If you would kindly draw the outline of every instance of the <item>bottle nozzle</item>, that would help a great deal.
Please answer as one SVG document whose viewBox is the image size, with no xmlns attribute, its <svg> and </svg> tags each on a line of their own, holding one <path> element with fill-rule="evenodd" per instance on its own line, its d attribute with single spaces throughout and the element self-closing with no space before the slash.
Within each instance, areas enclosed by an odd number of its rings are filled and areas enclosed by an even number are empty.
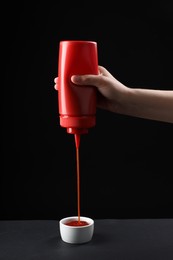
<svg viewBox="0 0 173 260">
<path fill-rule="evenodd" d="M 81 134 L 87 134 L 88 133 L 88 129 L 86 128 L 76 128 L 71 127 L 67 128 L 67 133 L 80 135 Z"/>
</svg>

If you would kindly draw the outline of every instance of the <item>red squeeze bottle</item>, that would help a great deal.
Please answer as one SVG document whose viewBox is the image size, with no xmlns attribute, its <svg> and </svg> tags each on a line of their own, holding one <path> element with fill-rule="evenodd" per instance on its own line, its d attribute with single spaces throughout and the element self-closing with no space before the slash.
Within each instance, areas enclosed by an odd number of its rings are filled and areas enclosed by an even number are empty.
<svg viewBox="0 0 173 260">
<path fill-rule="evenodd" d="M 80 226 L 85 224 L 80 221 L 80 182 L 79 159 L 79 152 L 80 138 L 81 134 L 88 133 L 88 129 L 96 125 L 96 120 L 96 88 L 93 86 L 78 86 L 72 83 L 71 78 L 72 75 L 92 74 L 97 75 L 98 73 L 98 64 L 97 43 L 92 41 L 69 40 L 71 41 L 60 41 L 59 48 L 58 76 L 58 101 L 59 109 L 60 125 L 66 129 L 67 133 L 74 134 L 76 147 L 77 176 L 77 199 L 78 217 L 78 221 L 74 223 L 70 223 Z"/>
<path fill-rule="evenodd" d="M 88 133 L 88 129 L 96 125 L 96 120 L 95 116 L 96 112 L 96 90 L 94 86 L 77 86 L 71 82 L 71 76 L 74 75 L 91 74 L 98 75 L 98 62 L 97 43 L 93 41 L 73 40 L 68 40 L 66 41 L 60 41 L 59 46 L 58 78 L 58 101 L 60 121 L 60 125 L 65 128 L 66 128 L 67 132 L 75 135 L 76 146 L 79 147 L 80 139 L 80 135 L 83 134 Z"/>
</svg>

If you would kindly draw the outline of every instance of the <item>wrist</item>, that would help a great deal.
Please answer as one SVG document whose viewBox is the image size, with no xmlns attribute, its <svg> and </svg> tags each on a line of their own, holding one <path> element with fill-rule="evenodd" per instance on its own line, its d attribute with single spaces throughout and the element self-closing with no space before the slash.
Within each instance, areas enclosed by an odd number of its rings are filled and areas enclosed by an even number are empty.
<svg viewBox="0 0 173 260">
<path fill-rule="evenodd" d="M 135 93 L 134 94 L 134 89 L 127 87 L 126 86 L 123 90 L 123 91 L 119 97 L 117 104 L 117 113 L 122 114 L 128 115 L 129 113 L 130 108 L 132 105 Z"/>
</svg>

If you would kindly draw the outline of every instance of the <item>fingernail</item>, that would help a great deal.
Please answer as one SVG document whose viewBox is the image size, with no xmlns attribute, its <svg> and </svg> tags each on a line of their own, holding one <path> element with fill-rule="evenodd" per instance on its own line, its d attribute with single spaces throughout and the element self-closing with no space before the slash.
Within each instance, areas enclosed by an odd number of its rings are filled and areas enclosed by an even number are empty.
<svg viewBox="0 0 173 260">
<path fill-rule="evenodd" d="M 75 75 L 74 74 L 71 78 L 72 81 L 74 82 L 78 82 L 79 80 L 79 76 Z"/>
</svg>

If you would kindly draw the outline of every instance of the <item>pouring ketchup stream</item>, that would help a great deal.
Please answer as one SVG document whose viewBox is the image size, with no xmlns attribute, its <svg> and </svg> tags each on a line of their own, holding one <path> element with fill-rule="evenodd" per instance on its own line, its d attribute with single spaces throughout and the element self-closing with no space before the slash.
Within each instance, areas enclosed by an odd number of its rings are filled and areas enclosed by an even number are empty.
<svg viewBox="0 0 173 260">
<path fill-rule="evenodd" d="M 80 223 L 80 171 L 79 156 L 79 151 L 80 141 L 81 137 L 80 134 L 75 134 L 74 137 L 75 137 L 76 153 L 76 161 L 77 177 L 77 203 L 78 219 L 78 223 Z"/>
<path fill-rule="evenodd" d="M 81 221 L 80 216 L 80 171 L 79 154 L 80 140 L 81 138 L 80 134 L 74 134 L 75 141 L 76 153 L 76 162 L 77 178 L 77 204 L 78 220 L 76 221 L 71 221 L 67 223 L 66 224 L 66 225 L 73 226 L 84 226 L 89 224 L 85 221 Z"/>
</svg>

